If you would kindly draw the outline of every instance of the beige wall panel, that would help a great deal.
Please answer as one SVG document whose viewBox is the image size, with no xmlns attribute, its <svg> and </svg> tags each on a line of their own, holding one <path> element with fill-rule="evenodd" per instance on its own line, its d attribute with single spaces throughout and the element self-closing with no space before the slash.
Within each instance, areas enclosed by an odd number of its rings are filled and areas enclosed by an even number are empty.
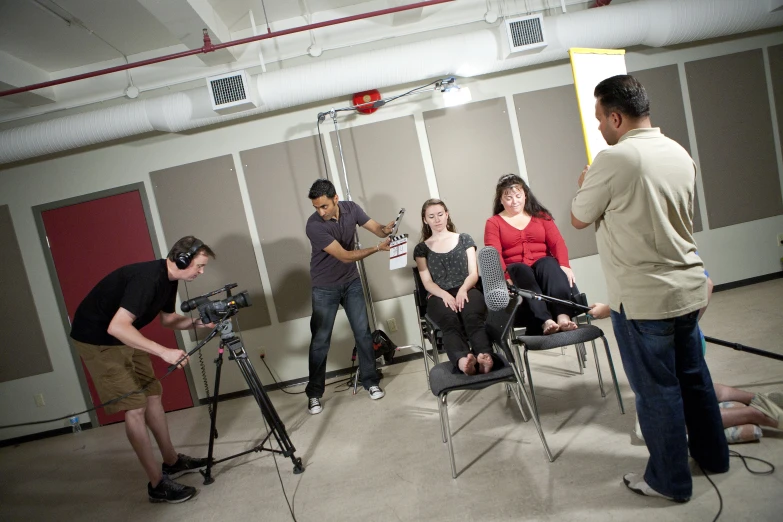
<svg viewBox="0 0 783 522">
<path fill-rule="evenodd" d="M 772 124 L 762 52 L 757 49 L 750 51 L 690 62 L 685 66 L 697 140 L 710 229 L 719 228 L 783 214 L 783 204 L 772 129 Z"/>
<path fill-rule="evenodd" d="M 406 208 L 406 213 L 397 233 L 409 233 L 408 266 L 414 266 L 412 253 L 421 229 L 420 212 L 421 205 L 429 198 L 429 194 L 422 157 L 413 117 L 407 116 L 376 123 L 340 130 L 352 199 L 361 206 L 370 217 L 381 224 L 385 224 L 396 218 L 399 208 Z M 389 257 L 387 253 L 378 253 L 364 259 L 373 300 L 380 301 L 413 293 L 413 281 L 409 267 L 389 271 Z M 363 248 L 374 245 L 381 239 L 361 228 L 359 235 Z M 331 140 L 338 165 L 340 160 L 336 137 L 332 131 Z"/>
<path fill-rule="evenodd" d="M 690 153 L 691 151 L 678 68 L 675 64 L 651 69 L 636 71 L 631 73 L 644 85 L 651 102 L 651 118 L 653 126 L 660 127 L 663 134 L 679 143 Z M 703 229 L 697 196 L 694 202 L 694 231 L 699 233 Z"/>
<path fill-rule="evenodd" d="M 497 181 L 503 174 L 519 172 L 505 98 L 497 98 L 451 108 L 428 111 L 424 113 L 425 124 L 440 195 L 449 208 L 452 219 L 459 231 L 469 233 L 480 248 L 483 244 L 483 233 L 486 220 L 492 215 L 492 202 Z"/>
<path fill-rule="evenodd" d="M 0 210 L 0 255 L 0 287 L 2 291 L 0 298 L 0 316 L 9 322 L 3 336 L 3 341 L 0 345 L 0 382 L 5 382 L 54 371 L 51 362 L 27 275 L 8 205 L 1 205 Z M 67 351 L 69 349 L 66 342 L 60 348 Z"/>
<path fill-rule="evenodd" d="M 278 319 L 282 322 L 310 316 L 312 312 L 311 293 L 311 281 L 309 272 L 311 247 L 305 232 L 306 222 L 315 210 L 307 196 L 310 187 L 317 178 L 326 177 L 325 169 L 317 137 L 307 137 L 244 151 L 240 154 L 256 225 L 260 238 Z"/>
<path fill-rule="evenodd" d="M 531 189 L 542 204 L 549 209 L 566 242 L 571 259 L 597 254 L 597 247 L 593 226 L 579 231 L 570 226 L 570 214 L 571 202 L 577 190 L 577 180 L 587 161 L 575 90 L 573 84 L 514 95 L 514 101 L 528 176 Z"/>
<path fill-rule="evenodd" d="M 227 155 L 149 173 L 164 234 L 168 247 L 185 235 L 194 235 L 211 247 L 218 258 L 209 261 L 204 274 L 189 284 L 180 283 L 179 290 L 180 299 L 185 300 L 235 282 L 239 285 L 232 292 L 247 290 L 252 300 L 252 306 L 241 310 L 238 316 L 242 329 L 251 329 L 269 325 L 270 320 L 265 298 L 232 157 Z M 212 299 L 222 299 L 226 294 L 222 294 Z"/>
</svg>

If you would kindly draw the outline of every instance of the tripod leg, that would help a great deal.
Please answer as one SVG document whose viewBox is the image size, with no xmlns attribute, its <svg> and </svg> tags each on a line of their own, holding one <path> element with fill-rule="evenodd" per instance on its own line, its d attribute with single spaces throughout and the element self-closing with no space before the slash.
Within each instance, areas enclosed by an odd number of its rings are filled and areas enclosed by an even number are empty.
<svg viewBox="0 0 783 522">
<path fill-rule="evenodd" d="M 295 448 L 286 431 L 283 423 L 271 402 L 254 368 L 249 360 L 243 350 L 241 354 L 237 355 L 235 350 L 235 357 L 241 372 L 245 379 L 263 415 L 269 426 L 269 430 L 274 436 L 277 441 L 283 455 L 290 458 L 294 466 L 293 472 L 296 474 L 302 473 L 304 470 L 301 459 L 295 456 Z"/>
<path fill-rule="evenodd" d="M 211 477 L 211 472 L 213 460 L 214 440 L 217 436 L 216 422 L 220 384 L 221 371 L 223 360 L 224 347 L 221 345 L 218 351 L 218 356 L 215 360 L 216 366 L 216 371 L 214 393 L 212 400 L 212 405 L 207 461 L 207 469 L 200 471 L 204 478 L 203 485 L 208 485 L 214 482 L 214 478 Z"/>
</svg>

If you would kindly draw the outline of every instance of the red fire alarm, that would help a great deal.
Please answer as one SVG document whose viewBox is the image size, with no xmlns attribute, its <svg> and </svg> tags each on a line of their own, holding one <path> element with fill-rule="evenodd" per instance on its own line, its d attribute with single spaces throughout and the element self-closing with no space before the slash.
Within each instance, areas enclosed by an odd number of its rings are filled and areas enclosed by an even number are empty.
<svg viewBox="0 0 783 522">
<path fill-rule="evenodd" d="M 357 111 L 364 114 L 370 114 L 378 110 L 378 109 L 372 106 L 372 103 L 381 100 L 381 93 L 377 90 L 369 90 L 353 94 L 353 102 L 354 106 L 357 106 Z"/>
</svg>

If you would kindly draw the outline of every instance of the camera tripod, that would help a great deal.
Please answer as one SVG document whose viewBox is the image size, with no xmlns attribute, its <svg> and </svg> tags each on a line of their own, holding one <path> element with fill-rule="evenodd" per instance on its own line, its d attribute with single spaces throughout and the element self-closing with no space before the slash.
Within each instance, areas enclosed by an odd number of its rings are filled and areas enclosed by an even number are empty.
<svg viewBox="0 0 783 522">
<path fill-rule="evenodd" d="M 295 456 L 295 449 L 286 431 L 283 423 L 270 400 L 257 374 L 248 357 L 241 340 L 234 334 L 230 318 L 233 312 L 222 318 L 214 330 L 197 347 L 192 350 L 191 354 L 203 346 L 219 332 L 221 337 L 217 358 L 215 359 L 216 369 L 214 389 L 214 393 L 210 399 L 212 406 L 210 418 L 210 432 L 208 449 L 207 466 L 201 473 L 204 477 L 204 484 L 208 485 L 215 481 L 210 472 L 215 465 L 254 452 L 266 451 L 280 454 L 292 460 L 293 466 L 293 474 L 301 474 L 304 470 L 301 458 Z M 214 441 L 217 437 L 216 421 L 223 354 L 227 348 L 229 353 L 229 360 L 235 360 L 253 395 L 269 428 L 269 432 L 263 440 L 253 448 L 213 462 Z M 274 435 L 280 449 L 268 448 L 263 445 Z"/>
</svg>

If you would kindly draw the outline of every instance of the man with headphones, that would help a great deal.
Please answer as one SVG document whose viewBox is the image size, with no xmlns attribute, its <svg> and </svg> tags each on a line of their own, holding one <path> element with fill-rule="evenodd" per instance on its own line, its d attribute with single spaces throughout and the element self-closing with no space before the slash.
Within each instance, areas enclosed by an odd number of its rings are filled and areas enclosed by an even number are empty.
<svg viewBox="0 0 783 522">
<path fill-rule="evenodd" d="M 180 350 L 165 347 L 144 336 L 139 330 L 157 318 L 164 327 L 179 330 L 214 327 L 175 313 L 175 299 L 179 281 L 193 281 L 203 273 L 210 257 L 216 257 L 212 249 L 193 236 L 186 236 L 175 243 L 166 259 L 132 264 L 121 267 L 107 275 L 91 290 L 78 307 L 72 322 L 71 339 L 89 371 L 102 403 L 148 386 L 143 393 L 134 393 L 104 408 L 107 414 L 125 411 L 126 434 L 149 479 L 148 494 L 150 502 L 180 503 L 190 499 L 196 492 L 195 488 L 174 482 L 172 478 L 207 467 L 207 458 L 194 458 L 177 453 L 172 444 L 161 400 L 162 387 L 155 377 L 149 354 L 156 355 L 171 365 L 186 366 L 189 358 Z M 162 467 L 155 459 L 147 427 L 153 434 L 163 457 Z"/>
</svg>

